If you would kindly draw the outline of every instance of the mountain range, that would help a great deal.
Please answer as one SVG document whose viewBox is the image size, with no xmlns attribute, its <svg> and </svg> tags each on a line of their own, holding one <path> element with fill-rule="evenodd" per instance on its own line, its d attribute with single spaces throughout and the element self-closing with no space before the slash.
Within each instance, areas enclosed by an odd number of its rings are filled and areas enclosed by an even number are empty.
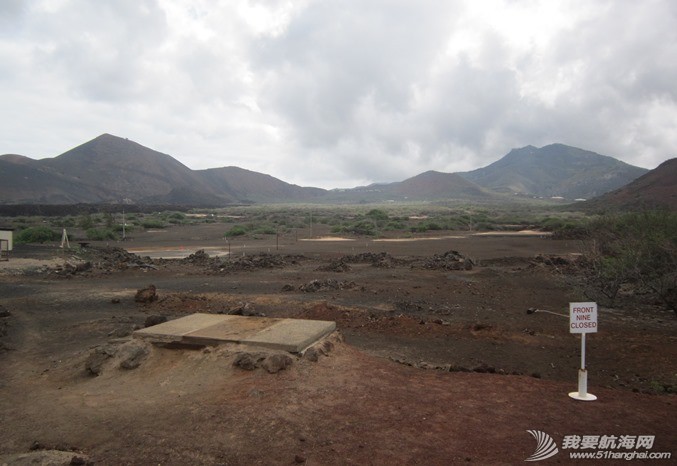
<svg viewBox="0 0 677 466">
<path fill-rule="evenodd" d="M 473 201 L 499 201 L 517 195 L 536 197 L 590 198 L 618 189 L 647 173 L 646 169 L 633 166 L 613 158 L 561 144 L 554 144 L 539 148 L 531 146 L 513 150 L 499 160 L 483 168 L 463 173 L 447 173 L 428 171 L 399 182 L 346 189 L 329 190 L 293 185 L 268 175 L 232 166 L 202 170 L 192 170 L 170 156 L 145 147 L 135 142 L 108 134 L 104 134 L 53 158 L 35 160 L 21 155 L 9 154 L 0 156 L 0 204 L 62 204 L 85 203 L 174 204 L 201 206 L 220 206 L 237 203 L 324 202 L 428 201 L 454 199 Z"/>
</svg>

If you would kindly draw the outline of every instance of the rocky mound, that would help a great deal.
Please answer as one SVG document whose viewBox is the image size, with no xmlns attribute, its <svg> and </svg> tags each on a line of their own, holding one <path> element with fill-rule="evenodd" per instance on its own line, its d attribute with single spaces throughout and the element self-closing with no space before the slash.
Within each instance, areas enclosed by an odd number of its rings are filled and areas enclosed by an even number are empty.
<svg viewBox="0 0 677 466">
<path fill-rule="evenodd" d="M 317 292 L 327 290 L 337 290 L 352 289 L 357 286 L 355 282 L 349 281 L 341 281 L 334 279 L 328 279 L 322 280 L 316 279 L 300 286 L 298 290 L 305 292 Z"/>
<path fill-rule="evenodd" d="M 281 255 L 265 253 L 252 254 L 248 256 L 232 257 L 211 257 L 203 250 L 199 250 L 187 257 L 178 261 L 182 264 L 197 266 L 214 273 L 224 273 L 247 270 L 252 270 L 264 268 L 282 268 L 287 266 L 296 264 L 301 260 L 306 258 L 301 255 Z"/>
<path fill-rule="evenodd" d="M 367 263 L 374 267 L 385 268 L 390 268 L 405 262 L 395 258 L 386 252 L 376 253 L 367 252 L 353 255 L 347 255 L 335 260 L 330 261 L 330 263 L 324 266 L 319 267 L 317 270 L 321 271 L 342 272 L 346 272 L 351 270 L 349 264 L 363 263 Z"/>
<path fill-rule="evenodd" d="M 473 267 L 473 261 L 457 251 L 450 250 L 442 254 L 436 254 L 429 258 L 424 259 L 423 261 L 415 264 L 414 266 L 429 269 L 460 270 L 471 270 Z"/>
</svg>

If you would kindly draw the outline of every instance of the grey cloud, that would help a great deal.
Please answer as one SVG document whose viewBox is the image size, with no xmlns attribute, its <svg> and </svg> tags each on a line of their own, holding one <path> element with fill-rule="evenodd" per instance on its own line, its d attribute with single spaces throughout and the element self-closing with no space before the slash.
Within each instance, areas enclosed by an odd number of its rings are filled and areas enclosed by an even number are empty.
<svg viewBox="0 0 677 466">
<path fill-rule="evenodd" d="M 515 147 L 561 142 L 621 158 L 630 163 L 651 167 L 674 155 L 677 138 L 677 4 L 671 0 L 634 1 L 492 2 L 381 0 L 367 2 L 319 0 L 299 3 L 123 0 L 114 2 L 67 0 L 53 3 L 1 1 L 0 20 L 12 26 L 0 28 L 0 108 L 0 151 L 52 156 L 103 132 L 111 132 L 173 155 L 194 169 L 235 164 L 301 184 L 331 187 L 399 180 L 430 169 L 459 172 L 488 164 Z M 511 18 L 493 18 L 487 7 L 510 13 L 530 11 L 551 4 L 564 22 L 531 17 L 518 32 L 547 30 L 521 42 L 512 40 Z M 242 18 L 242 8 L 263 7 L 279 27 L 266 30 L 266 16 Z M 36 139 L 34 127 L 46 135 Z"/>
<path fill-rule="evenodd" d="M 519 101 L 513 73 L 499 63 L 487 69 L 474 68 L 465 58 L 447 57 L 448 63 L 440 63 L 440 55 L 454 22 L 453 18 L 437 14 L 436 19 L 439 24 L 437 35 L 420 34 L 427 39 L 416 41 L 411 37 L 391 43 L 389 38 L 392 31 L 385 26 L 380 32 L 383 37 L 381 46 L 365 50 L 359 43 L 364 39 L 358 32 L 347 38 L 342 35 L 340 59 L 318 60 L 307 57 L 335 56 L 333 43 L 326 50 L 309 32 L 307 42 L 309 46 L 296 54 L 288 51 L 289 42 L 279 46 L 295 59 L 284 61 L 284 75 L 273 81 L 271 106 L 290 120 L 300 144 L 312 153 L 321 154 L 325 151 L 339 154 L 337 166 L 353 176 L 366 176 L 379 180 L 391 180 L 413 175 L 412 170 L 434 168 L 431 163 L 455 157 L 454 153 L 445 154 L 451 146 L 459 148 L 464 160 L 467 150 L 482 151 L 488 133 Z M 323 30 L 324 24 L 333 20 L 335 15 L 328 13 L 324 21 L 314 19 L 315 28 Z M 419 24 L 416 19 L 411 25 L 419 34 L 425 22 Z M 361 24 L 371 24 L 366 14 L 355 21 Z M 485 61 L 493 62 L 492 52 L 487 45 Z M 414 96 L 416 89 L 423 97 L 422 103 Z M 498 39 L 491 37 L 487 44 L 496 44 Z M 410 24 L 406 19 L 401 26 L 406 30 Z M 305 42 L 295 38 L 293 43 L 298 46 Z"/>
<path fill-rule="evenodd" d="M 662 159 L 674 156 L 675 124 L 651 113 L 655 104 L 668 105 L 674 113 L 677 93 L 677 62 L 667 57 L 677 56 L 677 10 L 672 2 L 611 2 L 601 14 L 578 26 L 575 34 L 563 34 L 557 37 L 548 64 L 554 70 L 576 62 L 582 63 L 579 77 L 572 79 L 573 89 L 559 98 L 551 123 L 550 131 L 562 140 L 611 155 L 623 156 L 632 163 L 654 166 Z M 662 130 L 654 132 L 646 126 L 653 126 Z"/>
<path fill-rule="evenodd" d="M 317 2 L 292 24 L 283 36 L 267 39 L 258 46 L 255 65 L 269 76 L 263 97 L 267 105 L 289 118 L 301 141 L 312 146 L 338 142 L 345 134 L 355 110 L 368 95 L 380 108 L 390 112 L 406 111 L 411 99 L 412 86 L 421 75 L 425 75 L 432 59 L 445 39 L 444 29 L 454 21 L 443 11 L 421 8 L 409 2 L 387 2 L 387 6 L 376 2 L 354 4 L 329 2 Z"/>
<path fill-rule="evenodd" d="M 113 3 L 94 3 L 80 0 L 67 3 L 63 8 L 52 12 L 33 12 L 36 16 L 34 33 L 36 42 L 33 58 L 38 68 L 45 73 L 54 74 L 77 96 L 86 99 L 118 102 L 140 97 L 147 88 L 143 74 L 145 60 L 152 60 L 152 56 L 161 44 L 166 32 L 166 25 L 163 14 L 155 1 L 148 0 L 140 1 L 127 0 Z"/>
<path fill-rule="evenodd" d="M 600 4 L 589 18 L 562 31 L 540 56 L 529 49 L 513 63 L 501 37 L 489 30 L 482 37 L 478 67 L 464 56 L 450 56 L 445 70 L 434 75 L 429 72 L 454 27 L 453 15 L 431 9 L 426 12 L 436 14 L 432 22 L 421 21 L 402 10 L 389 10 L 387 19 L 396 19 L 399 29 L 388 29 L 382 10 L 361 10 L 358 17 L 328 7 L 311 10 L 282 37 L 267 42 L 260 63 L 271 68 L 274 78 L 268 88 L 269 106 L 288 120 L 301 147 L 310 153 L 340 152 L 342 170 L 355 176 L 402 178 L 413 165 L 425 169 L 433 162 L 457 168 L 456 160 L 466 164 L 468 151 L 475 153 L 474 166 L 491 162 L 515 146 L 563 142 L 634 160 L 627 147 L 614 142 L 625 138 L 612 135 L 617 130 L 627 132 L 643 126 L 634 113 L 657 98 L 674 99 L 676 61 L 656 58 L 675 56 L 673 41 L 674 8 L 659 12 L 636 2 Z M 562 80 L 565 87 L 553 103 L 524 97 L 520 91 L 520 76 L 541 73 L 545 89 Z M 652 133 L 634 134 L 629 143 L 638 152 L 650 150 Z M 421 106 L 413 103 L 412 89 L 422 89 L 426 100 Z M 414 32 L 400 41 L 390 39 L 402 30 Z M 359 118 L 359 111 L 370 104 L 370 119 Z M 422 34 L 421 24 L 433 25 Z M 654 3 L 660 9 L 666 9 L 666 3 Z M 365 159 L 374 158 L 374 164 L 365 163 Z"/>
<path fill-rule="evenodd" d="M 0 3 L 0 36 L 9 36 L 16 33 L 19 28 L 19 23 L 24 20 L 24 17 L 28 7 L 26 2 L 22 0 L 5 0 Z"/>
</svg>

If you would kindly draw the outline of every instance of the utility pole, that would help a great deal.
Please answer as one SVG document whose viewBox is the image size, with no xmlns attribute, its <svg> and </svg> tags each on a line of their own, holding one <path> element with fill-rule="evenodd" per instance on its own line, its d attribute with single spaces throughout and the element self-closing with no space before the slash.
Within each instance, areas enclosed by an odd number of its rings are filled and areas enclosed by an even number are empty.
<svg viewBox="0 0 677 466">
<path fill-rule="evenodd" d="M 125 212 L 123 208 L 122 213 L 122 240 L 125 241 L 126 237 L 126 231 L 125 216 Z"/>
</svg>

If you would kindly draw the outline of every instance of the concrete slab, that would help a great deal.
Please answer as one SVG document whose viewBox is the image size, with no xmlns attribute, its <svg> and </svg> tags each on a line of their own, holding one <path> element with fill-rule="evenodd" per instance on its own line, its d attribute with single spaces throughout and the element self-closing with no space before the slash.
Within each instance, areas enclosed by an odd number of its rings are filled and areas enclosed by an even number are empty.
<svg viewBox="0 0 677 466">
<path fill-rule="evenodd" d="M 209 326 L 226 321 L 237 316 L 229 316 L 197 313 L 180 318 L 133 332 L 134 337 L 160 342 L 180 342 L 184 335 Z"/>
<path fill-rule="evenodd" d="M 286 319 L 207 314 L 196 313 L 191 315 L 133 332 L 133 336 L 159 343 L 180 343 L 198 345 L 216 345 L 220 343 L 235 343 L 259 346 L 296 353 L 300 352 L 318 340 L 335 330 L 336 326 L 335 322 L 297 319 Z"/>
<path fill-rule="evenodd" d="M 183 340 L 188 343 L 197 344 L 218 344 L 221 342 L 234 342 L 239 343 L 243 340 L 265 329 L 278 322 L 280 319 L 260 317 L 224 316 L 229 318 L 215 324 L 207 326 L 184 335 Z"/>
<path fill-rule="evenodd" d="M 321 321 L 294 319 L 284 319 L 264 329 L 248 338 L 242 340 L 242 343 L 246 343 L 296 353 L 300 352 L 316 341 L 327 335 L 336 329 L 336 324 L 332 321 Z"/>
</svg>

